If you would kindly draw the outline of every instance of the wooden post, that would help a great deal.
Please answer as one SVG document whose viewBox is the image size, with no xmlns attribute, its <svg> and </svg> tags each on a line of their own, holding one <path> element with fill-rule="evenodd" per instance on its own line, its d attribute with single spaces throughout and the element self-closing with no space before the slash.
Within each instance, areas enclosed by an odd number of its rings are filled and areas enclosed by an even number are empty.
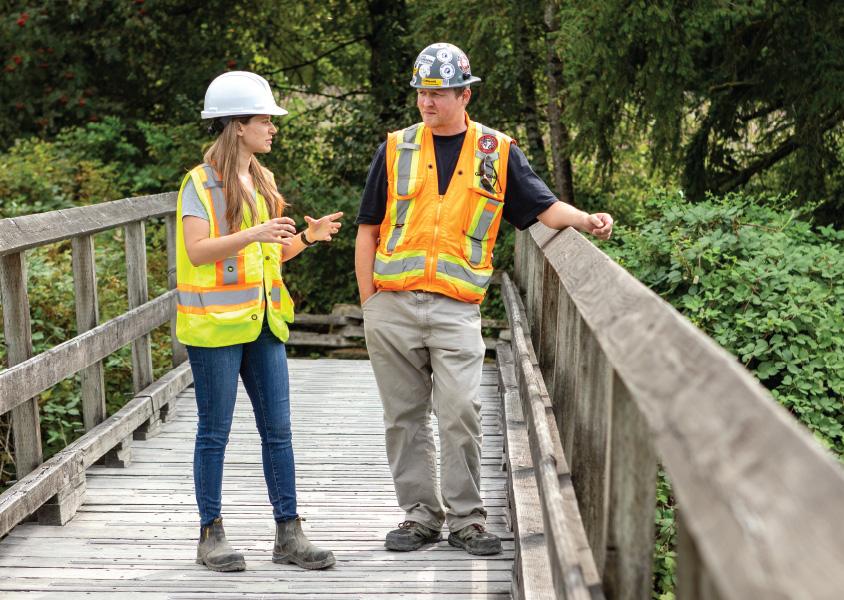
<svg viewBox="0 0 844 600">
<path fill-rule="evenodd" d="M 77 327 L 77 334 L 81 334 L 97 326 L 99 321 L 97 283 L 93 235 L 85 235 L 72 239 L 72 264 L 74 281 Z M 103 363 L 99 361 L 80 371 L 82 409 L 84 428 L 87 432 L 106 418 L 106 410 Z"/>
<path fill-rule="evenodd" d="M 148 295 L 145 230 L 143 221 L 136 221 L 125 226 L 125 242 L 127 277 L 128 303 L 130 309 L 138 307 L 148 302 Z M 147 334 L 132 342 L 133 388 L 135 394 L 153 382 L 153 376 L 151 353 L 151 336 Z"/>
<path fill-rule="evenodd" d="M 540 307 L 539 326 L 541 336 L 537 343 L 538 360 L 540 368 L 548 389 L 553 392 L 555 381 L 556 348 L 558 333 L 558 309 L 560 290 L 559 278 L 553 268 L 548 261 L 543 261 L 542 282 L 542 295 L 543 301 Z"/>
<path fill-rule="evenodd" d="M 553 399 L 564 455 L 571 461 L 573 454 L 574 424 L 574 409 L 577 392 L 577 377 L 579 360 L 581 319 L 574 303 L 561 284 L 558 302 L 558 333 L 556 351 L 556 373 L 554 386 Z"/>
<path fill-rule="evenodd" d="M 165 221 L 167 245 L 167 255 L 168 285 L 169 289 L 175 289 L 177 284 L 176 273 L 176 228 L 177 226 L 175 214 L 170 214 L 165 217 Z M 171 321 L 170 331 L 171 335 L 172 363 L 174 367 L 179 365 L 187 359 L 187 354 L 185 346 L 179 342 L 176 336 L 176 316 Z"/>
<path fill-rule="evenodd" d="M 610 476 L 609 515 L 604 583 L 608 600 L 636 600 L 649 597 L 652 583 L 655 496 L 657 473 L 657 458 L 650 440 L 651 436 L 644 418 L 636 406 L 626 386 L 615 373 L 612 386 L 611 448 Z"/>
<path fill-rule="evenodd" d="M 525 253 L 527 240 L 530 236 L 529 232 L 525 231 L 516 231 L 514 246 L 514 264 L 513 281 L 519 289 L 523 288 L 524 282 L 524 276 L 527 266 Z"/>
<path fill-rule="evenodd" d="M 33 355 L 25 257 L 23 251 L 0 257 L 0 289 L 2 295 L 4 322 L 4 333 L 7 350 L 8 367 L 24 362 Z M 20 479 L 32 471 L 42 463 L 43 459 L 41 442 L 38 397 L 34 397 L 10 411 L 11 415 L 16 473 L 16 478 Z"/>
<path fill-rule="evenodd" d="M 573 453 L 569 457 L 572 479 L 588 539 L 599 573 L 603 574 L 605 557 L 608 515 L 609 475 L 609 435 L 611 424 L 611 394 L 613 371 L 604 353 L 591 331 L 583 324 L 581 329 L 576 401 L 574 407 Z"/>
</svg>

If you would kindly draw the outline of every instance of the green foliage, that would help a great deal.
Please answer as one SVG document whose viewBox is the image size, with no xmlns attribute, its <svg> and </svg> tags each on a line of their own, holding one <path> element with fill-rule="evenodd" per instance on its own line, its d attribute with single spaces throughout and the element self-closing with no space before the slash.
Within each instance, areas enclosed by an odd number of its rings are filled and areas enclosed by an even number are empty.
<svg viewBox="0 0 844 600">
<path fill-rule="evenodd" d="M 680 196 L 663 194 L 646 204 L 647 215 L 637 230 L 621 227 L 610 253 L 631 273 L 663 296 L 699 327 L 737 357 L 769 389 L 775 398 L 811 430 L 817 440 L 840 457 L 844 457 L 844 300 L 844 233 L 829 227 L 814 228 L 793 211 L 781 208 L 790 205 L 789 197 L 753 199 L 737 193 L 691 205 Z"/>
<path fill-rule="evenodd" d="M 665 473 L 660 469 L 657 482 L 655 517 L 655 535 L 653 581 L 653 589 L 652 596 L 653 600 L 675 600 L 676 579 L 675 572 L 676 560 L 677 530 L 675 514 L 676 505 Z"/>
</svg>

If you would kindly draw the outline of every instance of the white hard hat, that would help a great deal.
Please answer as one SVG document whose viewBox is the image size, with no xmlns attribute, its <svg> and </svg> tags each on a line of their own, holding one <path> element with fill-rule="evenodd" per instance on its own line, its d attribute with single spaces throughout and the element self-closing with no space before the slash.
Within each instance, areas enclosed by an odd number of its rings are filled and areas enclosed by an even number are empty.
<svg viewBox="0 0 844 600">
<path fill-rule="evenodd" d="M 285 115 L 289 112 L 277 105 L 268 82 L 262 77 L 254 73 L 243 71 L 233 71 L 222 74 L 213 80 L 206 91 L 204 102 L 204 109 L 201 113 L 201 119 L 209 119 L 229 116 L 262 114 L 275 115 Z"/>
</svg>

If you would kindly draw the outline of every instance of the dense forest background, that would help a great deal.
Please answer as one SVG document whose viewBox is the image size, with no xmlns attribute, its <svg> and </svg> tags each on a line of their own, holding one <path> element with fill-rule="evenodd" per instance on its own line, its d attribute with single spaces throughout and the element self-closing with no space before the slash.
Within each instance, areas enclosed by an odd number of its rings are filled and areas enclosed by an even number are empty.
<svg viewBox="0 0 844 600">
<path fill-rule="evenodd" d="M 355 214 L 371 156 L 388 131 L 418 121 L 410 80 L 413 58 L 427 44 L 444 40 L 464 48 L 483 83 L 474 88 L 470 116 L 516 137 L 537 172 L 561 198 L 587 210 L 610 210 L 618 223 L 615 237 L 601 247 L 731 352 L 832 452 L 844 457 L 844 234 L 839 228 L 844 195 L 844 4 L 817 0 L 680 1 L 580 0 L 391 1 L 67 0 L 62 2 L 0 1 L 0 218 L 176 189 L 185 172 L 198 162 L 211 137 L 198 116 L 208 82 L 225 70 L 254 70 L 268 79 L 290 115 L 278 120 L 278 144 L 262 161 L 273 170 L 295 218 L 343 209 L 346 226 L 337 240 L 302 254 L 285 273 L 299 311 L 327 312 L 334 303 L 356 301 L 352 258 Z M 29 287 L 36 352 L 75 335 L 69 242 L 39 249 L 28 254 Z M 49 456 L 82 433 L 77 380 L 69 379 L 41 396 L 44 453 Z M 126 310 L 121 231 L 96 236 L 102 320 Z M 669 485 L 660 485 L 654 598 L 672 598 L 674 525 Z M 109 410 L 116 410 L 132 392 L 128 350 L 106 362 Z M 163 227 L 148 226 L 150 293 L 166 290 Z M 15 478 L 8 425 L 0 423 L 0 486 Z M 507 230 L 496 251 L 497 266 L 508 269 L 512 258 L 512 230 Z M 167 329 L 155 333 L 157 372 L 168 369 Z M 501 307 L 493 296 L 484 309 L 493 316 Z"/>
</svg>

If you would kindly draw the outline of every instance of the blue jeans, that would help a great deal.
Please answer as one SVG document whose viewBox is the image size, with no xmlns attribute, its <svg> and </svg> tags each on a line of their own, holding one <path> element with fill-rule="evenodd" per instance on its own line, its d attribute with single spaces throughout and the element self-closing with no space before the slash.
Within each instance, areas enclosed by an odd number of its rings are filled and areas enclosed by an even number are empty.
<svg viewBox="0 0 844 600">
<path fill-rule="evenodd" d="M 194 456 L 194 478 L 196 498 L 202 526 L 206 526 L 221 515 L 221 498 L 224 455 L 231 428 L 239 373 L 252 404 L 257 427 L 261 438 L 263 470 L 275 521 L 286 521 L 297 517 L 294 458 L 293 454 L 290 415 L 288 370 L 285 346 L 270 330 L 266 322 L 259 336 L 254 342 L 214 348 L 187 346 L 195 387 L 198 415 L 198 424 Z"/>
</svg>

